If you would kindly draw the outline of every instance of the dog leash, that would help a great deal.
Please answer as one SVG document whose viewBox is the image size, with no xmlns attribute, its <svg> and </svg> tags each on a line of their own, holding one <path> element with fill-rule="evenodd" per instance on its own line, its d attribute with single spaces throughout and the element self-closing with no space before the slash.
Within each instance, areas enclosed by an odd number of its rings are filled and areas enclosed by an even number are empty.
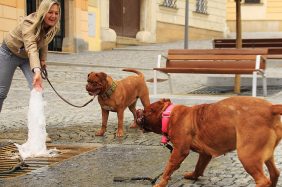
<svg viewBox="0 0 282 187">
<path fill-rule="evenodd" d="M 146 177 L 131 177 L 133 178 L 125 177 L 114 177 L 113 182 L 128 182 L 139 181 L 143 181 L 145 180 L 150 181 L 150 182 L 153 186 L 156 183 L 160 176 L 161 177 L 163 173 L 163 172 L 161 173 L 154 178 Z M 165 147 L 169 149 L 169 150 L 171 154 L 173 150 L 173 146 L 168 143 L 164 144 L 163 143 L 163 147 Z"/>
<path fill-rule="evenodd" d="M 146 180 L 150 181 L 151 184 L 154 185 L 158 179 L 163 173 L 160 174 L 154 178 L 146 177 L 134 177 L 130 178 L 126 177 L 114 177 L 113 181 L 115 182 L 119 182 L 132 181 L 132 182 L 135 181 L 142 181 Z"/>
<path fill-rule="evenodd" d="M 94 100 L 95 96 L 87 102 L 85 104 L 81 105 L 75 105 L 71 103 L 62 97 L 56 90 L 53 86 L 48 78 L 48 73 L 46 68 L 40 68 L 41 72 L 41 76 L 44 80 L 48 80 L 47 81 L 51 87 L 57 95 L 60 98 L 65 102 L 70 105 L 74 107 L 80 108 L 84 107 L 90 103 Z"/>
</svg>

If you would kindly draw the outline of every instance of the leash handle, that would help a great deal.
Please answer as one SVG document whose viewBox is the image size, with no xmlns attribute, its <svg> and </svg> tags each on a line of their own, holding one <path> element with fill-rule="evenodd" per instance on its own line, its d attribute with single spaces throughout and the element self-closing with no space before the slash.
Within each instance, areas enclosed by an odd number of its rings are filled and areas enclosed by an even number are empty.
<svg viewBox="0 0 282 187">
<path fill-rule="evenodd" d="M 43 68 L 40 68 L 41 76 L 45 81 L 48 77 L 48 73 L 46 68 L 45 67 L 41 67 Z"/>
<path fill-rule="evenodd" d="M 85 104 L 81 105 L 75 105 L 71 103 L 65 99 L 59 94 L 51 83 L 49 79 L 48 78 L 48 73 L 46 68 L 44 67 L 45 68 L 40 68 L 41 72 L 41 76 L 44 80 L 48 80 L 47 81 L 51 87 L 57 95 L 60 98 L 65 102 L 70 105 L 74 107 L 81 108 L 86 106 L 94 100 L 95 96 L 87 102 Z"/>
</svg>

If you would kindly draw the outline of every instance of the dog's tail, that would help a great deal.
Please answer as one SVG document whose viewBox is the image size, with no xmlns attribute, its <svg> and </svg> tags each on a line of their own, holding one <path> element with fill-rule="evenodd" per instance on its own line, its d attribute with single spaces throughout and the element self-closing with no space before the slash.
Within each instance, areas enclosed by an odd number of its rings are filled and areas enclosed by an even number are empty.
<svg viewBox="0 0 282 187">
<path fill-rule="evenodd" d="M 271 108 L 272 113 L 274 114 L 278 114 L 282 115 L 282 105 L 276 104 L 277 105 L 272 105 Z"/>
<path fill-rule="evenodd" d="M 144 74 L 141 72 L 135 69 L 131 68 L 126 68 L 122 70 L 124 71 L 131 72 L 135 73 L 140 76 L 143 77 L 144 77 Z"/>
</svg>

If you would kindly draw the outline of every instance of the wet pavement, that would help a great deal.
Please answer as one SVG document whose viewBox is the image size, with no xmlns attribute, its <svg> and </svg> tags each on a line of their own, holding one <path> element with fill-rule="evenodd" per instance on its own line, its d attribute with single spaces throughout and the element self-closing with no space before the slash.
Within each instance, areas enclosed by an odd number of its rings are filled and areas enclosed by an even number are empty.
<svg viewBox="0 0 282 187">
<path fill-rule="evenodd" d="M 64 144 L 95 145 L 98 149 L 74 157 L 54 165 L 44 167 L 27 175 L 5 180 L 0 179 L 0 186 L 10 187 L 19 186 L 33 187 L 42 186 L 54 186 L 109 187 L 113 186 L 124 187 L 152 186 L 149 181 L 133 181 L 113 182 L 115 177 L 129 178 L 134 177 L 147 177 L 154 178 L 162 172 L 170 155 L 169 150 L 160 146 L 160 136 L 152 133 L 143 134 L 139 129 L 130 129 L 129 126 L 133 118 L 130 112 L 126 109 L 124 122 L 125 134 L 123 138 L 114 137 L 117 126 L 117 120 L 116 113 L 110 113 L 107 132 L 104 137 L 96 137 L 95 132 L 101 127 L 101 116 L 100 107 L 96 99 L 84 108 L 75 108 L 62 101 L 45 81 L 44 86 L 45 112 L 47 127 L 47 131 L 55 144 Z M 92 71 L 102 71 L 108 73 L 115 79 L 120 79 L 132 74 L 121 70 L 126 67 L 136 68 L 144 73 L 146 79 L 151 79 L 153 75 L 152 68 L 156 66 L 157 55 L 166 53 L 167 48 L 183 48 L 183 42 L 173 42 L 175 43 L 131 47 L 99 52 L 88 52 L 77 54 L 62 54 L 50 53 L 48 57 L 48 76 L 53 85 L 62 96 L 73 104 L 82 105 L 91 98 L 85 90 L 87 74 Z M 194 187 L 203 186 L 207 187 L 230 186 L 255 186 L 250 176 L 245 172 L 234 151 L 223 156 L 213 159 L 206 170 L 205 176 L 196 181 L 183 180 L 183 172 L 193 170 L 198 155 L 192 152 L 185 160 L 179 169 L 172 176 L 169 186 L 181 186 Z M 0 145 L 9 142 L 24 143 L 27 138 L 27 117 L 28 103 L 30 94 L 25 80 L 21 72 L 17 71 L 15 75 L 11 89 L 0 116 Z M 186 94 L 192 91 L 207 86 L 207 80 L 210 79 L 209 75 L 183 74 L 173 75 L 174 95 L 169 95 L 167 82 L 160 83 L 159 90 L 160 95 L 150 95 L 152 101 L 162 97 L 169 97 L 176 103 L 190 105 L 217 101 L 234 94 L 212 95 L 197 95 Z M 280 78 L 282 63 L 278 61 L 272 61 L 268 67 L 268 76 Z M 189 48 L 212 48 L 211 41 L 194 41 L 189 44 Z M 276 103 L 282 103 L 282 91 L 269 95 L 266 99 Z M 281 142 L 275 153 L 277 166 L 282 171 Z M 152 93 L 152 83 L 148 82 L 150 93 Z M 282 186 L 281 176 L 277 186 Z M 140 102 L 137 107 L 141 107 Z"/>
</svg>

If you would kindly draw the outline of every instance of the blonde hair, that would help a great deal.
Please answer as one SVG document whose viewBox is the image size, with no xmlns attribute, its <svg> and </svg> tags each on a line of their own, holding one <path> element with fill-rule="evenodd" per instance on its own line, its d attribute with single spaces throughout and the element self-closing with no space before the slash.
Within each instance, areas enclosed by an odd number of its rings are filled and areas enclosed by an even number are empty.
<svg viewBox="0 0 282 187">
<path fill-rule="evenodd" d="M 40 4 L 38 9 L 36 12 L 36 17 L 34 22 L 30 29 L 31 31 L 32 29 L 35 33 L 35 38 L 39 38 L 43 28 L 43 23 L 45 16 L 53 5 L 55 4 L 58 5 L 59 9 L 59 19 L 55 25 L 50 28 L 44 37 L 44 42 L 46 45 L 49 44 L 60 29 L 60 22 L 61 12 L 60 3 L 56 0 L 43 0 Z"/>
</svg>

